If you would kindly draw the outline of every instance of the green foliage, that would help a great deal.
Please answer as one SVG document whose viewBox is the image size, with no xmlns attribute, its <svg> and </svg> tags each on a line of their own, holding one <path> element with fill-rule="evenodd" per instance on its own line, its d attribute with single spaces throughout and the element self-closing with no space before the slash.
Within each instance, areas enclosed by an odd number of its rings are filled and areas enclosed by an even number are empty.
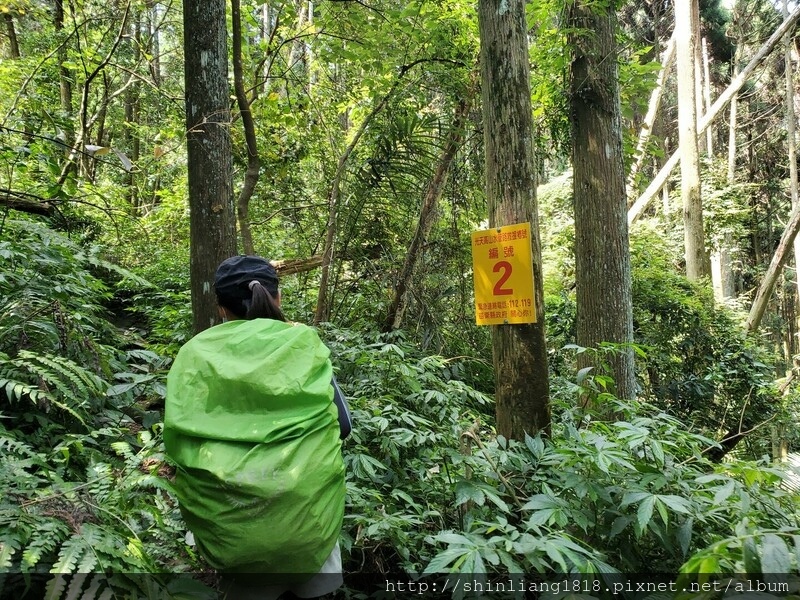
<svg viewBox="0 0 800 600">
<path fill-rule="evenodd" d="M 797 568 L 791 551 L 774 540 L 774 531 L 790 540 L 798 533 L 797 498 L 777 487 L 784 474 L 762 463 L 737 462 L 718 466 L 704 456 L 714 441 L 687 430 L 683 422 L 650 405 L 620 402 L 606 395 L 619 419 L 609 423 L 572 404 L 575 392 L 594 394 L 590 377 L 557 402 L 559 415 L 550 441 L 528 437 L 524 444 L 498 439 L 479 444 L 477 452 L 465 457 L 454 487 L 457 503 L 464 512 L 462 528 L 428 538 L 440 551 L 427 567 L 428 572 L 473 572 L 580 573 L 591 579 L 602 573 L 681 572 L 691 581 L 700 573 L 735 573 L 742 563 L 736 552 L 744 537 L 769 540 L 760 552 L 792 571 Z M 703 561 L 712 555 L 719 557 L 711 570 Z"/>
<path fill-rule="evenodd" d="M 342 329 L 327 329 L 324 338 L 332 350 L 337 379 L 350 402 L 354 429 L 344 448 L 347 476 L 348 505 L 345 514 L 344 548 L 348 551 L 353 569 L 367 572 L 400 570 L 420 573 L 426 557 L 424 538 L 447 527 L 457 519 L 457 509 L 452 502 L 452 449 L 458 447 L 460 434 L 477 422 L 487 419 L 488 399 L 461 381 L 466 366 L 462 360 L 448 360 L 439 356 L 425 356 L 399 334 L 381 335 L 364 335 Z"/>
<path fill-rule="evenodd" d="M 91 272 L 99 268 L 140 281 L 63 236 L 35 222 L 6 220 L 0 245 L 5 260 L 0 273 L 2 308 L 0 315 L 0 417 L 0 489 L 0 570 L 17 575 L 0 578 L 0 594 L 28 591 L 32 596 L 49 598 L 106 597 L 114 593 L 136 598 L 166 597 L 192 587 L 185 579 L 133 576 L 124 573 L 182 572 L 199 569 L 200 563 L 183 541 L 184 527 L 170 486 L 171 469 L 165 461 L 159 428 L 160 414 L 146 411 L 149 404 L 163 401 L 167 360 L 144 348 L 117 349 L 126 341 L 106 319 L 102 304 L 108 297 L 107 285 Z"/>
<path fill-rule="evenodd" d="M 751 429 L 774 414 L 776 398 L 772 357 L 746 336 L 738 319 L 726 309 L 716 306 L 707 290 L 691 283 L 672 269 L 665 248 L 651 235 L 637 235 L 632 243 L 635 340 L 647 351 L 647 370 L 642 379 L 648 392 L 668 411 L 693 423 L 694 427 L 711 435 Z M 755 446 L 753 456 L 760 456 L 764 450 Z"/>
<path fill-rule="evenodd" d="M 0 564 L 5 572 L 17 572 L 26 576 L 21 582 L 12 578 L 0 579 L 0 592 L 9 594 L 30 587 L 35 590 L 44 585 L 46 598 L 70 598 L 83 591 L 87 598 L 115 593 L 134 598 L 174 597 L 154 595 L 158 589 L 168 591 L 176 579 L 154 575 L 165 570 L 180 572 L 196 568 L 196 557 L 188 553 L 183 540 L 184 526 L 171 492 L 158 431 L 141 430 L 134 436 L 125 428 L 107 427 L 84 434 L 71 434 L 54 448 L 36 448 L 13 432 L 0 428 L 0 484 L 7 492 L 0 500 Z M 125 575 L 137 573 L 153 575 Z"/>
</svg>

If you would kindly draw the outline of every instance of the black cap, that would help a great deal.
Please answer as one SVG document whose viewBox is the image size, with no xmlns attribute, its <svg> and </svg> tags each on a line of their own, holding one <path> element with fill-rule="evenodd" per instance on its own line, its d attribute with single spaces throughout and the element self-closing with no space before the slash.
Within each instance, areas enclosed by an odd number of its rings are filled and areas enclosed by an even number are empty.
<svg viewBox="0 0 800 600">
<path fill-rule="evenodd" d="M 261 283 L 268 292 L 275 298 L 278 294 L 278 275 L 276 269 L 266 260 L 258 256 L 248 255 L 239 255 L 227 259 L 221 263 L 217 269 L 215 277 L 215 290 L 220 303 L 227 307 L 239 306 L 242 300 L 248 300 L 253 296 L 248 284 L 255 280 Z"/>
</svg>

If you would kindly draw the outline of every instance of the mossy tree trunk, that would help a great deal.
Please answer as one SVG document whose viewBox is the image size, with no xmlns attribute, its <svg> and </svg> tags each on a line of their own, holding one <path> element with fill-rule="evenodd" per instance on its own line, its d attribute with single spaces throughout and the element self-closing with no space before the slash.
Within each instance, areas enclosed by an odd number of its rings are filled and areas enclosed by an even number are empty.
<svg viewBox="0 0 800 600">
<path fill-rule="evenodd" d="M 577 322 L 577 344 L 589 348 L 597 348 L 602 341 L 624 345 L 607 357 L 585 352 L 579 356 L 579 366 L 586 367 L 608 362 L 613 370 L 618 398 L 633 398 L 636 394 L 636 383 L 632 348 L 623 346 L 633 342 L 632 290 L 622 133 L 616 36 L 617 22 L 613 6 L 601 8 L 583 0 L 571 4 L 569 21 L 573 50 L 570 90 L 573 148 L 573 192 L 575 215 L 575 259 Z"/>
<path fill-rule="evenodd" d="M 194 330 L 198 333 L 219 321 L 213 289 L 214 274 L 219 262 L 236 253 L 235 222 L 232 187 L 232 162 L 229 129 L 230 125 L 230 94 L 227 77 L 228 65 L 225 0 L 184 0 L 184 34 L 186 109 L 190 219 L 191 286 Z"/>
<path fill-rule="evenodd" d="M 492 326 L 493 359 L 495 374 L 495 395 L 498 433 L 508 438 L 523 439 L 525 435 L 549 430 L 550 418 L 547 351 L 545 343 L 542 268 L 536 190 L 527 30 L 524 0 L 478 0 L 485 155 L 485 181 L 490 227 L 529 222 L 531 227 L 536 322 L 532 324 Z"/>
</svg>

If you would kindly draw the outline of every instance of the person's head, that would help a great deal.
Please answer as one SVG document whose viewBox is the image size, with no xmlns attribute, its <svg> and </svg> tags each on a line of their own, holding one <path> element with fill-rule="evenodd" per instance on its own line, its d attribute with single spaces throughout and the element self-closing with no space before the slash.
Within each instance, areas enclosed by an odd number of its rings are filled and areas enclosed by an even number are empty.
<svg viewBox="0 0 800 600">
<path fill-rule="evenodd" d="M 222 318 L 243 319 L 268 318 L 285 321 L 285 318 L 280 308 L 280 296 L 277 271 L 267 260 L 257 256 L 239 255 L 227 259 L 220 264 L 216 272 L 214 286 Z"/>
</svg>

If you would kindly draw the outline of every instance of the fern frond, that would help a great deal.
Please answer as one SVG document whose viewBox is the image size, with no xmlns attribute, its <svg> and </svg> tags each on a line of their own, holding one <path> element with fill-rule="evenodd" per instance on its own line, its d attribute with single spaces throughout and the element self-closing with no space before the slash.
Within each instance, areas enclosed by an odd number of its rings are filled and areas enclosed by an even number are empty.
<svg viewBox="0 0 800 600">
<path fill-rule="evenodd" d="M 65 596 L 63 600 L 77 600 L 88 577 L 88 571 L 84 571 L 83 569 L 79 568 L 77 572 L 70 578 L 70 583 Z"/>
<path fill-rule="evenodd" d="M 111 448 L 119 455 L 127 459 L 133 459 L 135 455 L 129 443 L 122 441 L 115 441 L 110 444 Z"/>
<path fill-rule="evenodd" d="M 53 554 L 57 547 L 64 539 L 69 530 L 68 526 L 63 521 L 53 518 L 46 518 L 46 520 L 39 520 L 35 528 L 31 531 L 27 545 L 22 554 L 22 559 L 21 564 L 25 570 L 31 570 L 42 561 L 43 557 L 46 559 Z"/>
<path fill-rule="evenodd" d="M 78 405 L 84 405 L 94 393 L 74 371 L 82 368 L 67 359 L 54 360 L 53 357 L 28 351 L 20 351 L 18 359 L 25 362 L 25 366 L 48 383 L 56 387 L 65 399 L 72 398 L 76 400 Z M 72 383 L 72 388 L 68 387 L 67 382 Z"/>
<path fill-rule="evenodd" d="M 44 600 L 59 600 L 62 596 L 63 591 L 66 587 L 67 577 L 59 574 L 47 581 L 45 592 Z"/>
<path fill-rule="evenodd" d="M 19 533 L 13 532 L 15 533 L 5 533 L 0 538 L 0 570 L 6 570 L 10 568 L 12 564 L 14 555 L 18 552 L 22 544 Z"/>
<path fill-rule="evenodd" d="M 101 585 L 105 583 L 105 589 L 108 589 L 106 576 L 103 574 L 95 574 L 92 578 L 89 585 L 81 597 L 81 600 L 94 600 L 101 588 Z"/>
<path fill-rule="evenodd" d="M 58 559 L 51 569 L 51 573 L 58 573 L 67 574 L 75 572 L 78 563 L 87 551 L 92 552 L 91 547 L 87 546 L 85 537 L 80 535 L 74 535 L 61 546 Z M 63 591 L 63 584 L 60 589 Z"/>
</svg>

